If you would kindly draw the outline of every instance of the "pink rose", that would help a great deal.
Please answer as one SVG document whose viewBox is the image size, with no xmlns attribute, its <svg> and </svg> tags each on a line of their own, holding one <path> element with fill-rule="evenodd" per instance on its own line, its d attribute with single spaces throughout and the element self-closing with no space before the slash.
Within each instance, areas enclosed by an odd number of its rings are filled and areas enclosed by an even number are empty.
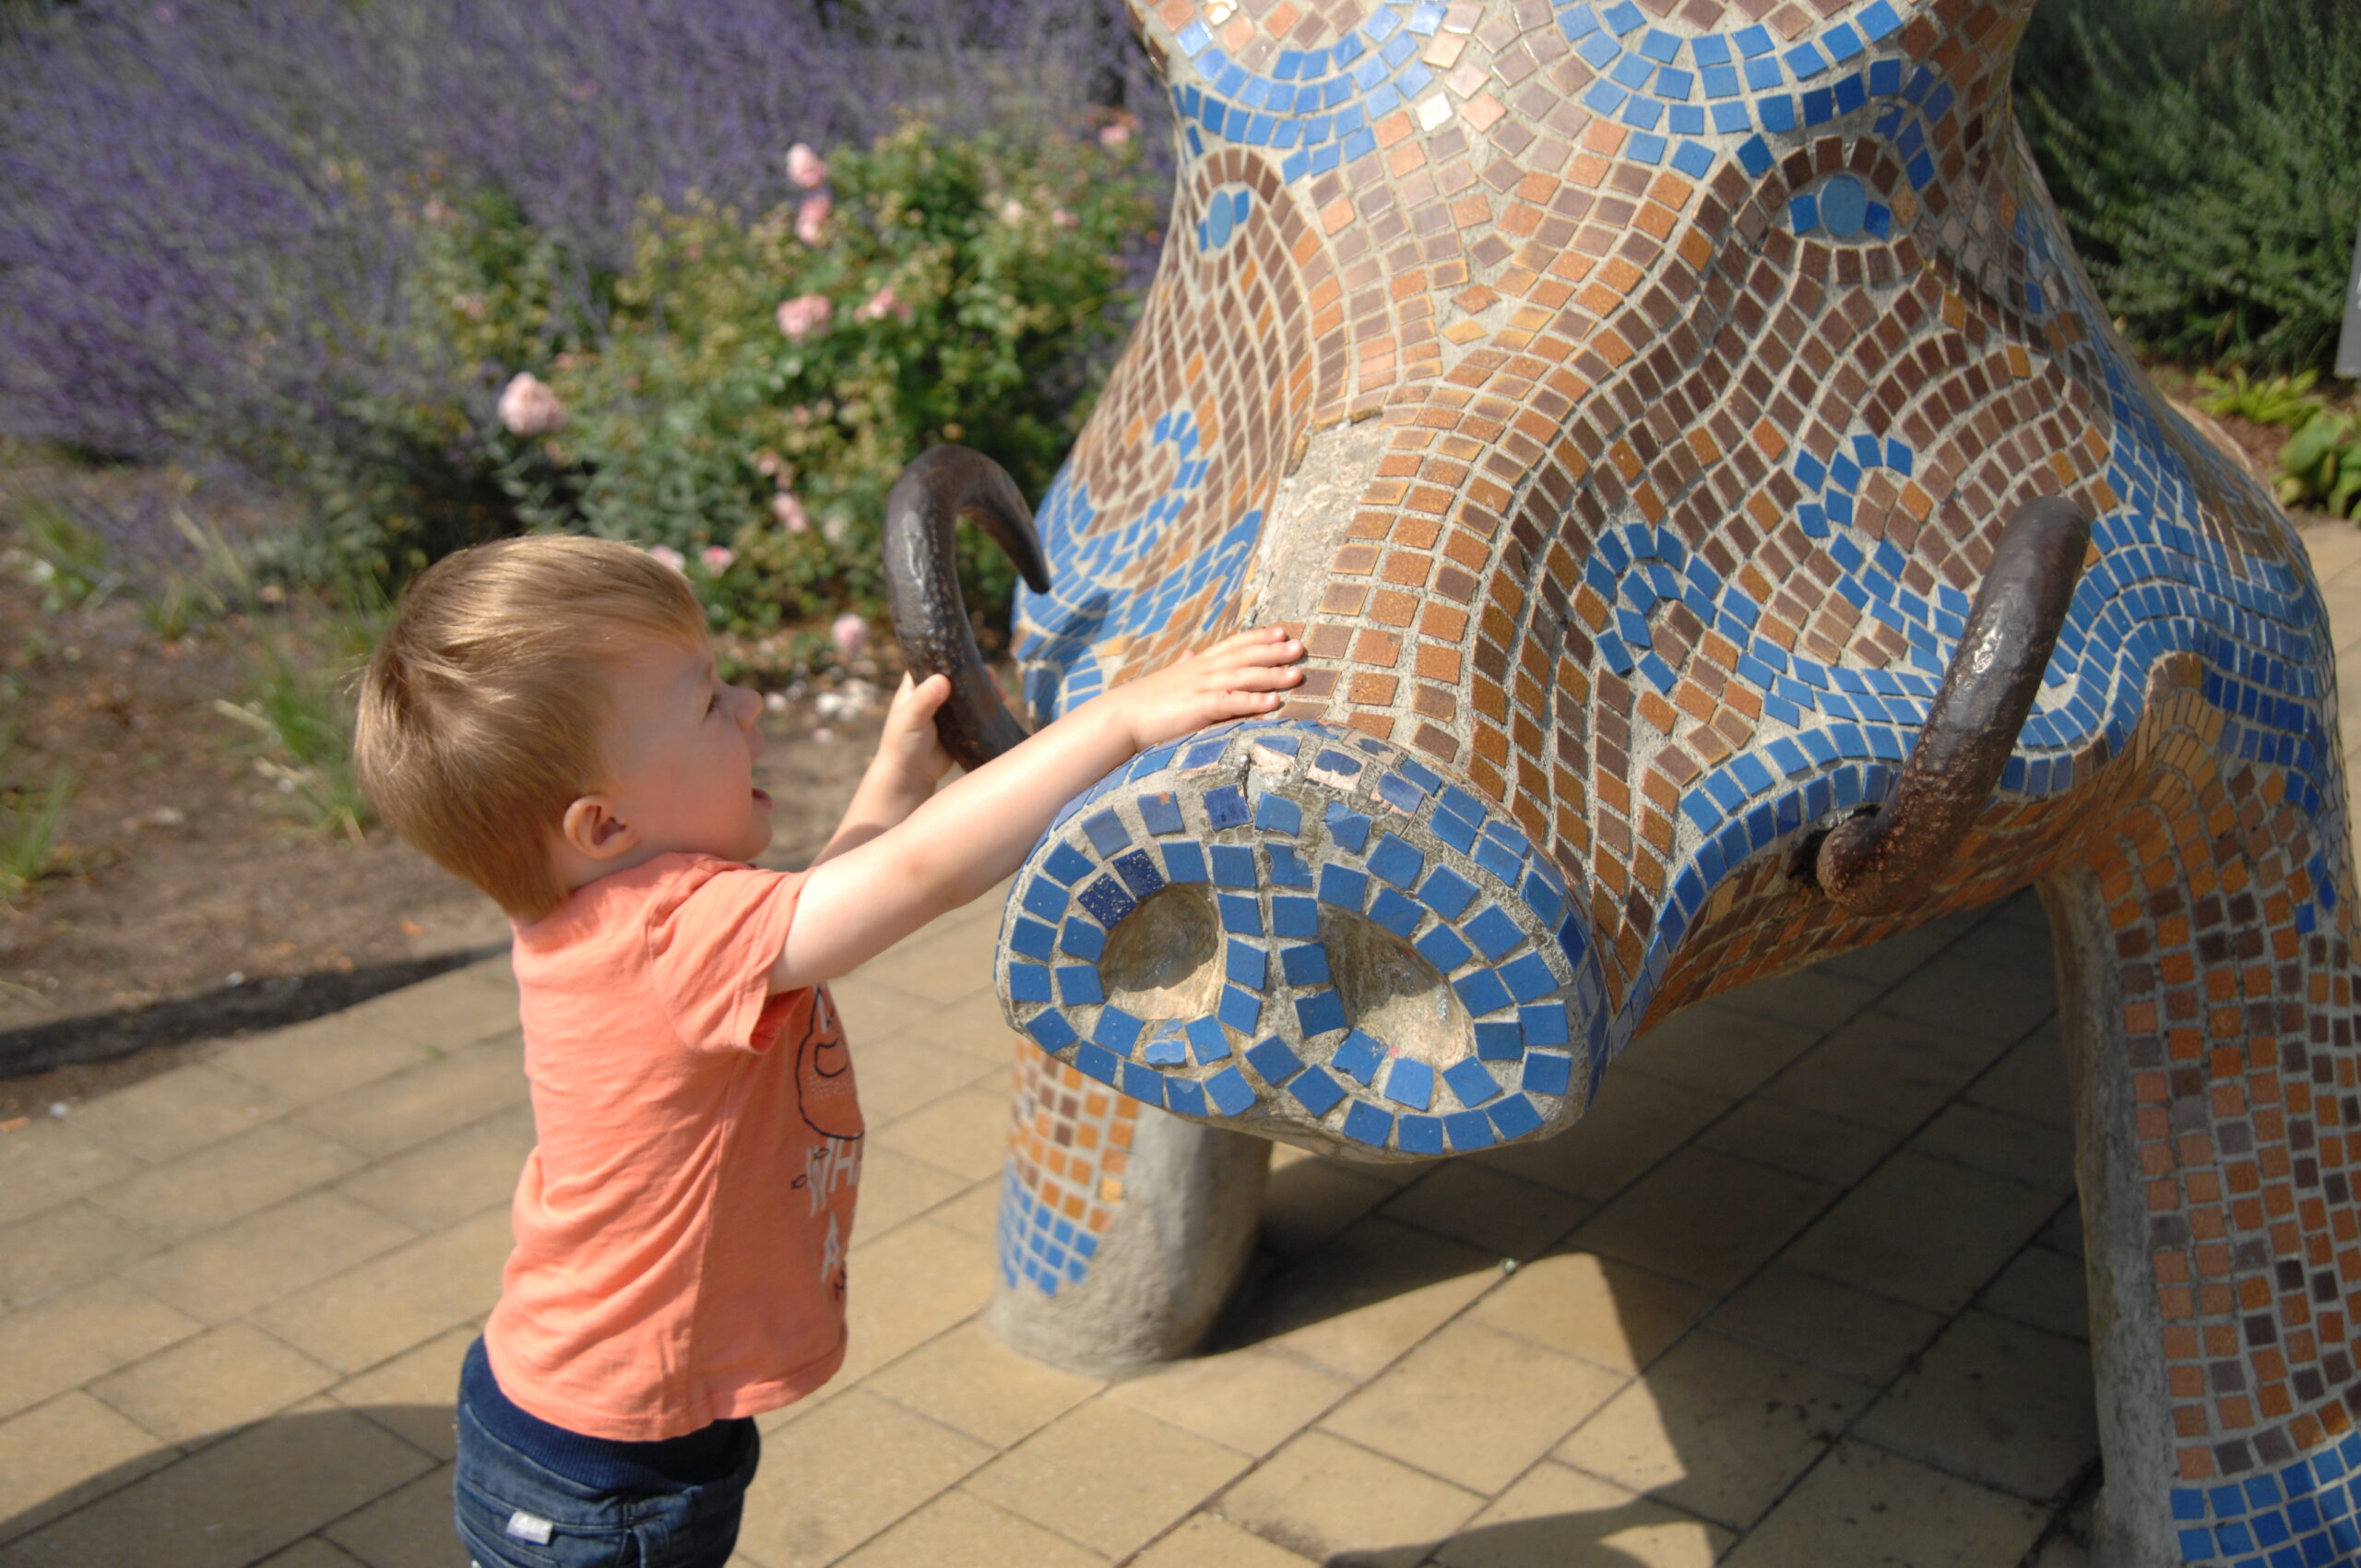
<svg viewBox="0 0 2361 1568">
<path fill-rule="evenodd" d="M 824 242 L 833 206 L 831 198 L 825 191 L 805 199 L 799 208 L 796 219 L 795 229 L 798 239 L 807 245 L 816 247 Z"/>
<path fill-rule="evenodd" d="M 826 296 L 813 293 L 796 297 L 784 302 L 777 307 L 777 321 L 780 332 L 790 340 L 800 340 L 830 319 L 833 313 L 833 304 Z"/>
<path fill-rule="evenodd" d="M 711 545 L 705 548 L 700 553 L 699 559 L 707 573 L 713 576 L 718 576 L 729 568 L 734 560 L 734 553 L 724 546 Z"/>
<path fill-rule="evenodd" d="M 1053 227 L 1069 229 L 1076 226 L 1077 220 L 1068 210 L 1061 207 L 1052 210 L 1050 220 Z"/>
<path fill-rule="evenodd" d="M 869 637 L 869 627 L 860 616 L 848 612 L 838 617 L 831 625 L 830 636 L 841 662 L 849 663 L 866 647 Z"/>
<path fill-rule="evenodd" d="M 648 548 L 647 552 L 655 560 L 678 572 L 685 572 L 685 559 L 680 552 L 668 546 L 658 544 Z"/>
<path fill-rule="evenodd" d="M 909 303 L 900 299 L 893 288 L 887 286 L 880 289 L 856 309 L 854 315 L 857 321 L 878 321 L 890 314 L 906 322 L 911 318 L 913 312 Z"/>
<path fill-rule="evenodd" d="M 813 189 L 826 183 L 829 172 L 827 164 L 808 144 L 798 142 L 791 147 L 787 155 L 787 169 L 790 180 L 801 189 Z"/>
<path fill-rule="evenodd" d="M 519 373 L 504 386 L 498 402 L 498 415 L 504 427 L 516 435 L 530 437 L 545 434 L 563 426 L 565 412 L 552 390 L 531 373 Z"/>
<path fill-rule="evenodd" d="M 1101 148 L 1112 149 L 1127 144 L 1133 134 L 1130 125 L 1119 121 L 1101 127 L 1097 134 L 1097 139 Z"/>
<path fill-rule="evenodd" d="M 1003 222 L 1014 224 L 1021 221 L 1026 214 L 1026 209 L 1022 202 L 1013 196 L 1005 199 L 1000 207 L 998 215 Z"/>
<path fill-rule="evenodd" d="M 810 526 L 808 516 L 799 497 L 792 492 L 781 491 L 773 498 L 772 508 L 776 520 L 789 532 L 799 534 L 807 531 Z"/>
<path fill-rule="evenodd" d="M 781 460 L 776 453 L 766 449 L 758 452 L 753 461 L 753 466 L 758 473 L 766 478 L 776 478 L 781 469 Z"/>
</svg>

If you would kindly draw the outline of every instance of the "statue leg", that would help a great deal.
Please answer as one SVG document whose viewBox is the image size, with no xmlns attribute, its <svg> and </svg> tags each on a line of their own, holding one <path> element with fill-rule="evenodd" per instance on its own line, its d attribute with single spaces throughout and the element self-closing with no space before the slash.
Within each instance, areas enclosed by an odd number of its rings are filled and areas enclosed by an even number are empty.
<svg viewBox="0 0 2361 1568">
<path fill-rule="evenodd" d="M 1094 1375 L 1120 1376 L 1195 1349 L 1239 1282 L 1252 1252 L 1270 1156 L 1268 1142 L 1147 1108 L 1062 1063 L 1019 1037 L 1011 1145 L 998 1226 L 999 1281 L 987 1322 L 1006 1344 L 1036 1360 Z"/>
<path fill-rule="evenodd" d="M 2351 888 L 2343 843 L 2327 840 L 2307 790 L 2266 766 L 2217 770 L 2210 734 L 2202 745 L 2172 745 L 2185 766 L 2160 766 L 2147 795 L 2092 837 L 2099 855 L 2048 880 L 2043 889 L 2055 934 L 2077 1135 L 2105 1481 L 2097 1561 L 2113 1568 L 2256 1561 L 2361 1561 L 2361 1515 L 2350 1487 L 2361 1475 L 2350 1292 L 2361 1270 L 2347 1160 L 2361 1157 L 2351 1019 L 2352 969 L 2339 898 L 2321 886 L 2323 867 Z"/>
</svg>

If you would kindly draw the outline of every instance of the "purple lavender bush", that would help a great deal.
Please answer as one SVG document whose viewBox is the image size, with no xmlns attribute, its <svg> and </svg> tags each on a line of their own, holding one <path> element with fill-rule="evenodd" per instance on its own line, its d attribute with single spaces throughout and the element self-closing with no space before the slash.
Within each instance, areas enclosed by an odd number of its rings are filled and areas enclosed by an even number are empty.
<svg viewBox="0 0 2361 1568">
<path fill-rule="evenodd" d="M 0 433 L 133 460 L 198 454 L 294 488 L 318 520 L 287 554 L 387 572 L 512 525 L 494 400 L 516 368 L 599 341 L 643 205 L 769 212 L 797 195 L 784 159 L 790 145 L 862 146 L 910 113 L 946 131 L 1071 132 L 1098 105 L 1161 113 L 1116 0 L 87 0 L 0 16 Z M 422 235 L 489 201 L 525 236 L 517 276 L 535 299 L 497 353 L 446 330 L 453 313 L 423 295 Z"/>
</svg>

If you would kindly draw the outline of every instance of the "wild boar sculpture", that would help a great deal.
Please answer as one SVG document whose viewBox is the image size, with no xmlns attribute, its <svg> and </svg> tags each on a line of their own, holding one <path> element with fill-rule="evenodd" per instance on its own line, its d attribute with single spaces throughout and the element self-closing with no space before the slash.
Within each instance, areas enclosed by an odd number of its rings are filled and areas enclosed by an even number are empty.
<svg viewBox="0 0 2361 1568">
<path fill-rule="evenodd" d="M 973 454 L 930 454 L 888 507 L 898 619 L 916 662 L 963 677 L 954 731 L 977 761 L 1022 733 L 980 671 L 945 561 L 955 515 L 986 517 L 1027 571 L 1016 627 L 1026 704 L 1041 718 L 1246 624 L 1300 625 L 1311 675 L 1282 711 L 1152 751 L 1075 801 L 1015 878 L 996 972 L 1021 1054 L 993 1317 L 1007 1340 L 1047 1360 L 1108 1370 L 1186 1352 L 1240 1277 L 1273 1137 L 1370 1161 L 1454 1156 L 1570 1130 L 1626 1042 L 1688 1004 L 2037 885 L 2056 935 L 2087 1245 L 2109 1562 L 2361 1562 L 2344 1476 L 2361 1455 L 2352 1304 L 2361 1257 L 2349 1170 L 2361 1153 L 2353 1026 L 2352 885 L 2327 619 L 2301 543 L 2272 500 L 2148 386 L 2080 269 L 2012 118 L 2010 65 L 2034 0 L 1162 1 L 1134 20 L 1169 84 L 1181 143 L 1173 219 L 1142 323 L 1038 517 Z"/>
</svg>

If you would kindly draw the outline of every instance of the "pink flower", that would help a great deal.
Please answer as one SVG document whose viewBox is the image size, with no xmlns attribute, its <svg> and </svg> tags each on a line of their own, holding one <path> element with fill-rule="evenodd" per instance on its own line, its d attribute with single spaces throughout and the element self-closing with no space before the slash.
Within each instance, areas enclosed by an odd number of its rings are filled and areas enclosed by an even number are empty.
<svg viewBox="0 0 2361 1568">
<path fill-rule="evenodd" d="M 775 452 L 765 449 L 757 453 L 753 461 L 753 466 L 758 473 L 766 478 L 776 478 L 781 469 L 781 459 Z"/>
<path fill-rule="evenodd" d="M 785 301 L 777 307 L 777 319 L 779 331 L 790 340 L 799 340 L 831 319 L 834 305 L 825 295 L 811 293 Z"/>
<path fill-rule="evenodd" d="M 1112 149 L 1127 144 L 1132 136 L 1132 128 L 1128 124 L 1119 121 L 1102 126 L 1097 133 L 1097 139 L 1101 148 Z"/>
<path fill-rule="evenodd" d="M 647 552 L 654 559 L 675 571 L 685 571 L 685 559 L 680 552 L 668 546 L 658 544 L 648 548 Z"/>
<path fill-rule="evenodd" d="M 1072 228 L 1076 226 L 1077 220 L 1067 210 L 1062 207 L 1054 209 L 1050 216 L 1052 226 L 1059 228 Z"/>
<path fill-rule="evenodd" d="M 515 434 L 529 437 L 545 434 L 563 426 L 565 412 L 552 390 L 531 373 L 519 373 L 506 385 L 498 400 L 498 415 L 503 424 Z"/>
<path fill-rule="evenodd" d="M 998 215 L 1003 222 L 1014 224 L 1022 220 L 1026 214 L 1026 209 L 1022 202 L 1014 197 L 1008 197 L 1000 207 Z"/>
<path fill-rule="evenodd" d="M 734 560 L 734 553 L 724 546 L 709 545 L 700 552 L 700 562 L 709 575 L 718 576 L 729 568 Z"/>
<path fill-rule="evenodd" d="M 799 497 L 791 491 L 781 491 L 773 498 L 772 508 L 775 519 L 789 532 L 799 534 L 807 531 L 810 526 L 809 517 Z"/>
<path fill-rule="evenodd" d="M 831 625 L 830 636 L 841 662 L 849 663 L 863 650 L 869 639 L 869 629 L 865 621 L 859 615 L 848 612 L 838 617 Z"/>
<path fill-rule="evenodd" d="M 899 297 L 891 286 L 881 288 L 855 310 L 854 316 L 857 321 L 872 321 L 880 320 L 890 314 L 906 322 L 911 318 L 913 312 L 909 303 Z"/>
<path fill-rule="evenodd" d="M 795 225 L 797 238 L 807 245 L 816 247 L 824 242 L 833 206 L 831 197 L 825 191 L 805 199 L 798 209 Z"/>
<path fill-rule="evenodd" d="M 826 183 L 829 173 L 827 163 L 808 144 L 798 142 L 791 147 L 787 155 L 787 168 L 789 178 L 802 189 L 814 189 Z"/>
</svg>

